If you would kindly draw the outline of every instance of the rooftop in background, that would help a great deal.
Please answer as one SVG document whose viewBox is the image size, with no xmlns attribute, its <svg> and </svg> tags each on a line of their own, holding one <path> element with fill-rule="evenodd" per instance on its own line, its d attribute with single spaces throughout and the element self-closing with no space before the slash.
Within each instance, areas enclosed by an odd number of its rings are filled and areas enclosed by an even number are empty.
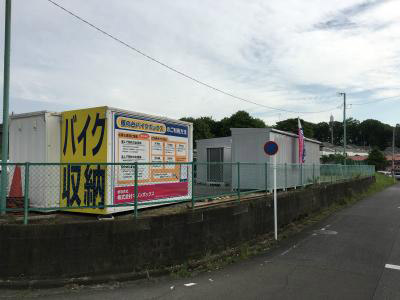
<svg viewBox="0 0 400 300">
<path fill-rule="evenodd" d="M 363 156 L 359 155 L 354 155 L 356 156 L 349 156 L 348 158 L 354 161 L 363 161 L 367 159 L 369 157 L 364 155 Z"/>
<path fill-rule="evenodd" d="M 353 156 L 349 156 L 348 158 L 355 161 L 363 161 L 367 159 L 368 157 L 368 155 L 357 155 Z M 398 165 L 400 162 L 400 154 L 395 154 L 394 156 L 394 160 Z M 392 156 L 391 154 L 389 155 L 385 155 L 387 161 L 392 161 Z"/>
<path fill-rule="evenodd" d="M 383 151 L 385 155 L 385 156 L 392 155 L 393 151 L 392 147 L 388 147 Z M 400 155 L 400 148 L 396 147 L 395 146 L 394 151 L 395 155 Z"/>
<path fill-rule="evenodd" d="M 395 154 L 394 156 L 394 160 L 396 161 L 400 161 L 400 154 Z M 386 159 L 389 161 L 393 160 L 392 159 L 392 154 L 388 155 L 385 155 Z"/>
<path fill-rule="evenodd" d="M 361 156 L 368 155 L 370 148 L 369 146 L 359 146 L 350 144 L 346 146 L 346 151 L 349 157 L 350 156 L 354 156 L 358 155 Z M 341 145 L 334 145 L 330 143 L 326 142 L 322 142 L 322 149 L 321 151 L 322 155 L 326 155 L 338 153 L 338 154 L 343 153 L 343 146 Z"/>
</svg>

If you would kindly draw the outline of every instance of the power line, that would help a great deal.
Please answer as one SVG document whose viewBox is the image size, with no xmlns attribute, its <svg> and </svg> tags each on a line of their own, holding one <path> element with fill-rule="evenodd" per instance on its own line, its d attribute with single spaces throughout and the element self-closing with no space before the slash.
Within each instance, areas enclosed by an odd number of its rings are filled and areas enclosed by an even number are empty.
<svg viewBox="0 0 400 300">
<path fill-rule="evenodd" d="M 184 77 L 201 85 L 225 95 L 238 100 L 269 109 L 274 110 L 291 113 L 308 114 L 327 112 L 337 109 L 337 107 L 331 108 L 326 110 L 316 111 L 297 111 L 274 107 L 255 102 L 255 101 L 238 96 L 202 81 L 175 68 L 170 66 L 163 62 L 147 54 L 133 46 L 123 41 L 117 37 L 109 33 L 64 7 L 52 0 L 46 0 L 50 3 L 82 22 L 101 33 L 112 39 L 117 42 L 141 55 L 154 62 Z"/>
</svg>

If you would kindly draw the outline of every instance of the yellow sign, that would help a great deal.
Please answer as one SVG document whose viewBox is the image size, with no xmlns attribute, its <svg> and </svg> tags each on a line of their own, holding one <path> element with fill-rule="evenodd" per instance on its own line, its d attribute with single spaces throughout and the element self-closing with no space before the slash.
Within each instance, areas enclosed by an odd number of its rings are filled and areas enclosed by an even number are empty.
<svg viewBox="0 0 400 300">
<path fill-rule="evenodd" d="M 89 206 L 97 206 L 107 204 L 107 166 L 97 164 L 107 162 L 107 128 L 106 107 L 70 111 L 62 112 L 61 139 L 61 163 L 69 163 L 61 166 L 61 197 L 60 201 L 61 207 L 72 206 L 72 207 Z M 106 213 L 105 209 L 84 208 L 80 209 L 71 209 L 71 211 L 78 212 L 95 213 L 99 214 Z M 74 164 L 72 163 L 94 163 L 88 165 Z"/>
<path fill-rule="evenodd" d="M 118 126 L 120 129 L 124 129 L 142 131 L 156 133 L 165 133 L 166 131 L 166 127 L 164 124 L 143 120 L 134 119 L 125 117 L 119 116 L 116 121 Z"/>
</svg>

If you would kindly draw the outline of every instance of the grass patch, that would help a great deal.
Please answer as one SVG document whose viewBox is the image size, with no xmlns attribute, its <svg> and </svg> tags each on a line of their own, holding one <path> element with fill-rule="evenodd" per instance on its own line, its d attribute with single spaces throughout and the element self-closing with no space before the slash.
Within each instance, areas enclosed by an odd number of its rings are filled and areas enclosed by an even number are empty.
<svg viewBox="0 0 400 300">
<path fill-rule="evenodd" d="M 367 194 L 373 194 L 382 190 L 396 183 L 393 179 L 392 177 L 387 176 L 380 173 L 376 173 L 375 175 L 376 181 L 373 185 L 371 185 L 366 193 Z"/>
<path fill-rule="evenodd" d="M 279 229 L 278 241 L 275 241 L 273 232 L 259 236 L 255 239 L 225 250 L 221 252 L 214 254 L 207 252 L 205 256 L 199 259 L 192 259 L 184 264 L 172 267 L 170 273 L 175 277 L 189 277 L 194 276 L 200 272 L 216 270 L 220 269 L 225 266 L 239 261 L 248 259 L 256 255 L 264 253 L 278 246 L 279 242 L 290 237 L 319 222 L 336 212 L 349 206 L 366 197 L 381 191 L 394 184 L 393 178 L 377 173 L 375 174 L 376 182 L 369 187 L 366 192 L 344 199 L 341 203 L 335 203 L 328 207 L 323 209 L 317 213 L 306 216 L 299 220 L 293 222 Z"/>
</svg>

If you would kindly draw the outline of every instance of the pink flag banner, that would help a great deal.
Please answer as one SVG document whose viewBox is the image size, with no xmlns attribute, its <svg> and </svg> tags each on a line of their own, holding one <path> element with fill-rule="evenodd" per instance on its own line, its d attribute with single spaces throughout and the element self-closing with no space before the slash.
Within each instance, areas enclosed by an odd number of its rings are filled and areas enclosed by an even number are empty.
<svg viewBox="0 0 400 300">
<path fill-rule="evenodd" d="M 298 139 L 299 145 L 298 150 L 299 148 L 299 163 L 304 163 L 306 154 L 304 140 L 304 134 L 302 126 L 299 117 L 298 119 Z"/>
</svg>

